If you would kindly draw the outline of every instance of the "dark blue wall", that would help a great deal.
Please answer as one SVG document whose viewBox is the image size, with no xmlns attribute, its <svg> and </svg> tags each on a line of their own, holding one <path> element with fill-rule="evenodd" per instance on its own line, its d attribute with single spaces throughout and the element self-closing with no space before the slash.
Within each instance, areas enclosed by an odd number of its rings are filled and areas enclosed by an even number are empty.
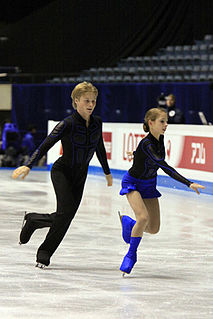
<svg viewBox="0 0 213 319">
<path fill-rule="evenodd" d="M 144 114 L 149 108 L 157 106 L 157 98 L 162 91 L 166 94 L 173 93 L 176 97 L 176 105 L 184 112 L 187 124 L 201 124 L 197 114 L 199 111 L 203 111 L 208 121 L 213 123 L 213 91 L 210 87 L 210 83 L 172 83 L 150 84 L 136 83 L 116 84 L 96 84 L 99 92 L 95 114 L 101 115 L 103 122 L 125 122 L 136 123 L 143 122 Z M 56 120 L 60 120 L 69 115 L 73 110 L 70 96 L 71 92 L 75 85 L 65 84 L 57 84 L 53 85 L 43 84 L 38 85 L 34 84 L 14 84 L 12 91 L 12 119 L 18 126 L 21 131 L 26 130 L 28 124 L 32 123 L 36 124 L 38 131 L 42 132 L 42 137 L 46 135 L 47 123 L 48 119 Z"/>
</svg>

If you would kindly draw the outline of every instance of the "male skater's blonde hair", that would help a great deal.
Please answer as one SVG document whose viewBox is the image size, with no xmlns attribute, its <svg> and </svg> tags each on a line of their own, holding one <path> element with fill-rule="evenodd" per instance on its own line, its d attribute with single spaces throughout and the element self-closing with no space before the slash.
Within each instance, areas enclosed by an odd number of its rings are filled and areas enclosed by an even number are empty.
<svg viewBox="0 0 213 319">
<path fill-rule="evenodd" d="M 76 103 L 75 102 L 75 98 L 80 99 L 81 96 L 86 93 L 90 92 L 95 94 L 95 95 L 97 99 L 98 94 L 98 90 L 97 89 L 92 83 L 84 81 L 85 82 L 82 82 L 77 85 L 76 85 L 71 94 L 73 108 L 76 109 L 77 107 Z"/>
</svg>

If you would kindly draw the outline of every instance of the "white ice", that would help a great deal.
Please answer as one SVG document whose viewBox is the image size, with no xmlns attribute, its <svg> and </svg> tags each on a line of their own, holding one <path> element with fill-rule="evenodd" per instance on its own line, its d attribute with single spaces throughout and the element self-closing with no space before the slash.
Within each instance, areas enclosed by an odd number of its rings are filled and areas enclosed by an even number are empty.
<svg viewBox="0 0 213 319">
<path fill-rule="evenodd" d="M 43 270 L 35 268 L 35 253 L 45 237 L 47 229 L 37 230 L 28 244 L 19 246 L 18 241 L 24 210 L 48 213 L 55 211 L 55 198 L 48 171 L 32 171 L 24 181 L 11 179 L 12 170 L 0 170 L 0 214 L 1 218 L 0 229 L 0 319 L 56 319 L 168 319 L 213 319 L 213 196 L 194 193 L 166 188 L 158 188 L 163 195 L 160 199 L 161 213 L 161 228 L 159 233 L 155 235 L 145 234 L 138 251 L 138 260 L 131 274 L 123 277 L 119 268 L 128 247 L 122 240 L 120 222 L 117 213 L 118 209 L 123 214 L 133 215 L 125 197 L 119 196 L 120 180 L 114 180 L 113 188 L 107 188 L 104 177 L 89 175 L 87 181 L 82 204 L 66 236 L 51 260 L 51 265 Z"/>
</svg>

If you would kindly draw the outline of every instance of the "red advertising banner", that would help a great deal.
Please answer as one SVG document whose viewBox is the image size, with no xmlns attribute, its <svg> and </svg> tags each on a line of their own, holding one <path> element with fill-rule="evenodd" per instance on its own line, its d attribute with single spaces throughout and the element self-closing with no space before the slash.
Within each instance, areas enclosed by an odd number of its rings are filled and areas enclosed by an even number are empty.
<svg viewBox="0 0 213 319">
<path fill-rule="evenodd" d="M 103 137 L 104 143 L 106 150 L 107 155 L 107 159 L 111 160 L 112 156 L 112 132 L 103 132 Z"/>
<path fill-rule="evenodd" d="M 196 170 L 200 170 L 204 171 L 213 172 L 213 138 L 209 137 L 203 137 L 185 136 L 184 141 L 184 146 L 183 150 L 182 157 L 178 165 L 179 168 L 183 168 Z"/>
</svg>

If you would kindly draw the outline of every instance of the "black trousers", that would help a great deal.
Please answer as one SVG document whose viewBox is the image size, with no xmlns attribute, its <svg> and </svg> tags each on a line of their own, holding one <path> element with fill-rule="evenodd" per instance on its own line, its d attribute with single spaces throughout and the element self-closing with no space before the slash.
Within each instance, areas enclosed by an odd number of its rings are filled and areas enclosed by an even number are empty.
<svg viewBox="0 0 213 319">
<path fill-rule="evenodd" d="M 37 214 L 36 218 L 33 218 L 35 224 L 36 221 L 37 228 L 50 227 L 49 231 L 44 241 L 41 245 L 38 250 L 37 255 L 38 257 L 39 251 L 44 251 L 51 257 L 61 242 L 65 235 L 69 227 L 71 222 L 75 215 L 80 204 L 82 197 L 85 183 L 87 175 L 88 167 L 81 169 L 78 168 L 74 169 L 63 169 L 53 165 L 51 172 L 51 177 L 56 195 L 57 206 L 56 213 L 48 214 Z"/>
</svg>

